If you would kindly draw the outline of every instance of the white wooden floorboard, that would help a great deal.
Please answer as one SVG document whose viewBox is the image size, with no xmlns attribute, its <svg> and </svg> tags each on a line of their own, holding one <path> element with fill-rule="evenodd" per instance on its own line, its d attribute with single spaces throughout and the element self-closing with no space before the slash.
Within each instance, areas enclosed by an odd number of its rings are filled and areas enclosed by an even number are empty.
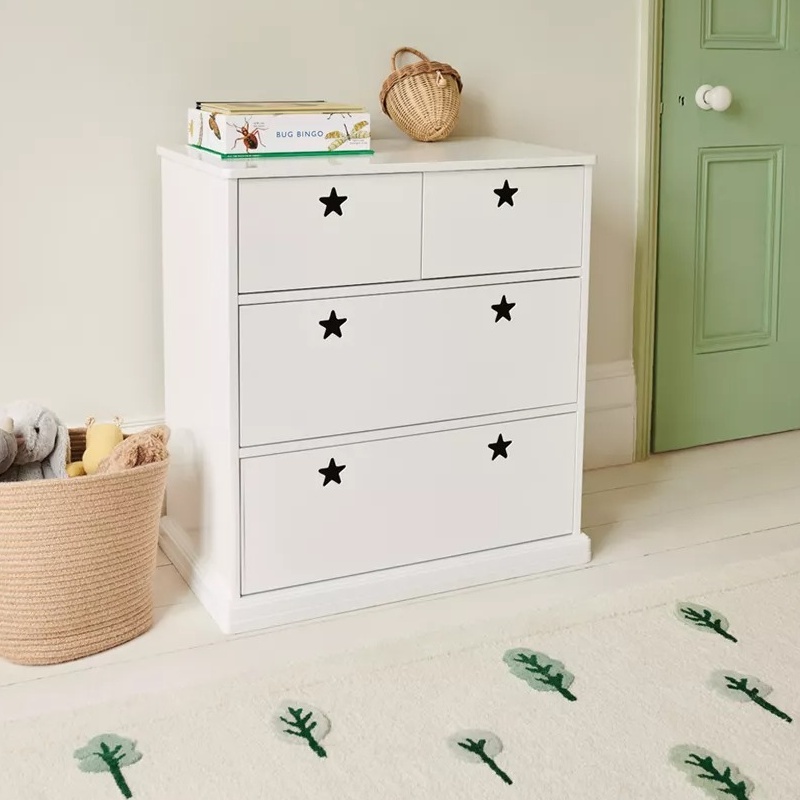
<svg viewBox="0 0 800 800">
<path fill-rule="evenodd" d="M 585 494 L 641 484 L 656 483 L 674 478 L 683 479 L 703 478 L 718 470 L 745 465 L 752 466 L 782 460 L 797 461 L 800 456 L 800 430 L 787 433 L 718 444 L 687 450 L 660 454 L 644 462 L 586 472 L 584 483 Z"/>
<path fill-rule="evenodd" d="M 156 623 L 150 632 L 123 646 L 81 661 L 47 667 L 23 667 L 0 661 L 0 720 L 33 715 L 51 709 L 77 707 L 118 697 L 212 680 L 256 668 L 278 667 L 291 660 L 331 655 L 400 637 L 423 634 L 463 622 L 488 620 L 554 603 L 579 600 L 640 583 L 678 575 L 800 547 L 800 432 L 662 455 L 643 463 L 586 473 L 584 523 L 593 543 L 593 561 L 587 566 L 339 616 L 236 637 L 224 637 L 160 550 L 154 585 Z"/>
<path fill-rule="evenodd" d="M 586 529 L 593 542 L 593 562 L 598 563 L 641 557 L 679 547 L 683 548 L 704 543 L 792 525 L 800 521 L 800 491 L 796 488 L 757 496 L 715 503 L 709 505 L 675 511 L 659 515 L 613 523 Z M 796 543 L 800 547 L 800 536 Z"/>
<path fill-rule="evenodd" d="M 738 465 L 709 473 L 699 480 L 697 476 L 683 477 L 592 493 L 585 496 L 583 512 L 583 527 L 593 527 L 609 523 L 640 519 L 683 509 L 689 509 L 732 500 L 745 499 L 800 487 L 800 457 L 791 460 L 785 459 L 759 464 L 756 470 L 753 465 Z"/>
<path fill-rule="evenodd" d="M 154 604 L 156 608 L 175 605 L 179 603 L 196 603 L 196 598 L 186 583 L 172 564 L 168 562 L 164 565 L 157 567 L 154 578 Z"/>
</svg>

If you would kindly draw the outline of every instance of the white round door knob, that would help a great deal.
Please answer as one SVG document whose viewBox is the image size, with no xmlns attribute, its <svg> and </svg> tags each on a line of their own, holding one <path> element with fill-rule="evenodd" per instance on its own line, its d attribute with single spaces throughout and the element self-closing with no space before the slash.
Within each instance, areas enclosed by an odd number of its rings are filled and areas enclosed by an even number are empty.
<svg viewBox="0 0 800 800">
<path fill-rule="evenodd" d="M 697 106 L 703 110 L 713 110 L 719 112 L 726 111 L 730 106 L 732 102 L 732 94 L 729 88 L 721 85 L 717 86 L 706 85 L 702 85 L 697 90 L 695 97 Z"/>
</svg>

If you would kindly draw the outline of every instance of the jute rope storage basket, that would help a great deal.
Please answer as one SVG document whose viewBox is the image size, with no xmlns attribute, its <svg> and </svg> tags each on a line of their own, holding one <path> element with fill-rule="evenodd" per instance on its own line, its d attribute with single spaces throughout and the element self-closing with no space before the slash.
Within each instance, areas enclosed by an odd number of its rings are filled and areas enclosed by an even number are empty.
<svg viewBox="0 0 800 800">
<path fill-rule="evenodd" d="M 156 565 L 159 524 L 169 461 L 164 461 L 112 473 L 62 479 L 0 483 L 0 657 L 18 664 L 35 665 L 60 663 L 92 655 L 124 643 L 146 632 L 153 624 L 152 581 Z M 71 459 L 79 461 L 85 448 L 85 429 L 70 429 Z"/>
<path fill-rule="evenodd" d="M 451 134 L 458 120 L 463 86 L 459 73 L 451 66 L 441 62 L 429 60 L 424 54 L 414 48 L 404 47 L 396 50 L 391 59 L 392 72 L 384 81 L 380 94 L 381 108 L 403 132 L 418 141 L 431 142 L 443 140 Z M 397 58 L 405 52 L 416 56 L 421 60 L 400 68 L 397 65 Z"/>
</svg>

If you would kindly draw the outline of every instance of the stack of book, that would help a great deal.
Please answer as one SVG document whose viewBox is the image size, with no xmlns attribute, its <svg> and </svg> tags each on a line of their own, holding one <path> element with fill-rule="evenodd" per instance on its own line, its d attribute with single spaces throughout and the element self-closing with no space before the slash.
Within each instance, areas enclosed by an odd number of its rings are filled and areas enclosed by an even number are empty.
<svg viewBox="0 0 800 800">
<path fill-rule="evenodd" d="M 358 154 L 372 154 L 370 132 L 370 115 L 363 107 L 324 101 L 201 102 L 189 109 L 188 126 L 188 144 L 224 158 Z"/>
</svg>

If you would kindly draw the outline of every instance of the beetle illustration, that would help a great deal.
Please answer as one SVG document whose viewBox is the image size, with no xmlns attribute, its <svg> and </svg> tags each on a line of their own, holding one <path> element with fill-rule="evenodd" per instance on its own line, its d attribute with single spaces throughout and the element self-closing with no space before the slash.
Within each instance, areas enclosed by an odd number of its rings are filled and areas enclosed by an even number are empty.
<svg viewBox="0 0 800 800">
<path fill-rule="evenodd" d="M 234 149 L 239 141 L 243 141 L 244 146 L 247 152 L 257 149 L 259 144 L 264 145 L 260 138 L 260 132 L 266 129 L 263 123 L 256 123 L 251 127 L 249 120 L 245 117 L 245 123 L 240 127 L 229 123 L 241 136 L 234 141 Z"/>
<path fill-rule="evenodd" d="M 221 139 L 221 135 L 218 124 L 215 119 L 217 111 L 210 114 L 208 121 L 209 126 L 212 131 L 218 139 Z"/>
</svg>

